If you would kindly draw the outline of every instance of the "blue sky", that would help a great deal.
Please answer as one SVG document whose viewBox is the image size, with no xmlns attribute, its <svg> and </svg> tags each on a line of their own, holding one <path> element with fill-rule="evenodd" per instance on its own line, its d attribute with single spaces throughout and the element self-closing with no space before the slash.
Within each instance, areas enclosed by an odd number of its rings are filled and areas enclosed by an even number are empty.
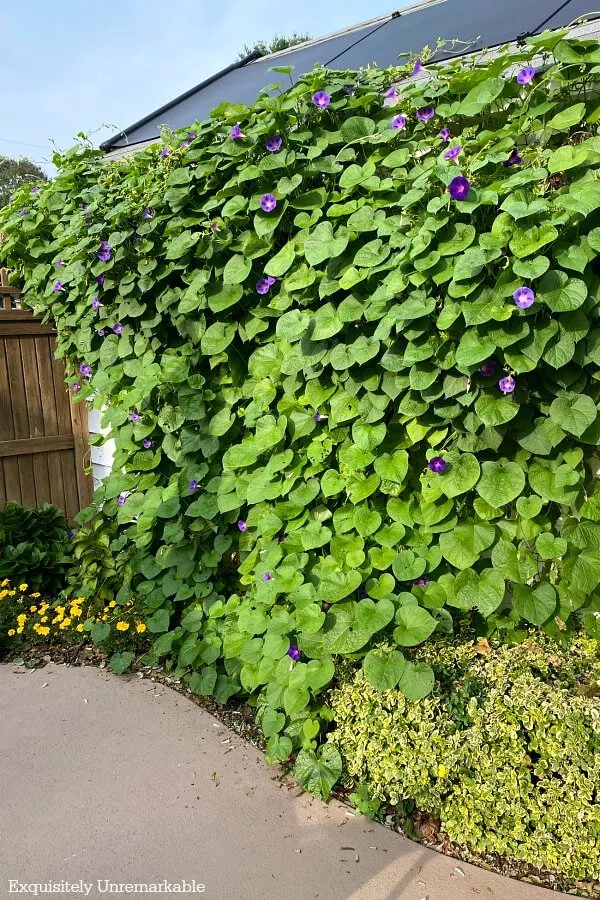
<svg viewBox="0 0 600 900">
<path fill-rule="evenodd" d="M 406 5 L 406 0 L 302 0 L 121 0 L 94 3 L 85 0 L 22 0 L 5 4 L 2 17 L 2 114 L 0 118 L 0 155 L 27 156 L 40 162 L 50 159 L 53 141 L 62 151 L 72 145 L 77 132 L 87 132 L 96 144 L 232 62 L 246 43 L 270 39 L 276 33 L 307 32 L 316 37 Z"/>
</svg>

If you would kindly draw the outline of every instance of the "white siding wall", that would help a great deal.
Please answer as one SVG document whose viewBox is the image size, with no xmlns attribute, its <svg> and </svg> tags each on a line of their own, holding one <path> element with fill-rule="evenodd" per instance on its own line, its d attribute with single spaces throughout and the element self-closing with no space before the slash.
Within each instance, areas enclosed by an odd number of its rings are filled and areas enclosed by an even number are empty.
<svg viewBox="0 0 600 900">
<path fill-rule="evenodd" d="M 115 449 L 115 444 L 113 439 L 111 439 L 101 446 L 91 446 L 91 454 L 92 470 L 94 485 L 95 490 L 103 478 L 110 474 L 112 467 Z M 94 409 L 88 409 L 88 423 L 90 438 L 95 434 L 106 434 L 109 430 L 101 427 L 102 412 Z"/>
</svg>

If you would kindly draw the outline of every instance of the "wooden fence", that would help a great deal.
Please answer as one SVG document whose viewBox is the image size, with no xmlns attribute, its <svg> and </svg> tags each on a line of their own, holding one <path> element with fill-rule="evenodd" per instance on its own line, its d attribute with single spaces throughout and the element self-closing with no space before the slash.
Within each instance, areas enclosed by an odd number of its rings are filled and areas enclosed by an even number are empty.
<svg viewBox="0 0 600 900">
<path fill-rule="evenodd" d="M 44 501 L 52 503 L 72 518 L 91 501 L 92 479 L 84 470 L 91 463 L 85 403 L 71 404 L 65 385 L 63 362 L 54 358 L 54 331 L 20 306 L 20 292 L 9 285 L 5 270 L 0 270 L 0 509 L 9 501 L 15 500 L 30 508 Z"/>
</svg>

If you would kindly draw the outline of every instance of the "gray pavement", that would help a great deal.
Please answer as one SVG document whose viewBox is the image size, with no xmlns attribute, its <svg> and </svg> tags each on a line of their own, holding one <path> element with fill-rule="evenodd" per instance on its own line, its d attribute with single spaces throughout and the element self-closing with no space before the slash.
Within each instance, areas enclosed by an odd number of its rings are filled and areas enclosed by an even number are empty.
<svg viewBox="0 0 600 900">
<path fill-rule="evenodd" d="M 515 882 L 437 854 L 359 816 L 354 816 L 340 802 L 325 804 L 306 795 L 265 764 L 261 753 L 188 699 L 169 688 L 135 677 L 116 677 L 102 670 L 52 665 L 33 671 L 7 664 L 0 665 L 0 898 L 13 898 L 21 885 L 54 883 L 54 893 L 37 893 L 42 897 L 86 896 L 95 898 L 127 895 L 146 898 L 147 893 L 111 890 L 109 885 L 146 884 L 164 885 L 153 895 L 203 896 L 220 900 L 299 900 L 304 897 L 337 900 L 547 900 L 561 896 L 527 884 Z M 165 891 L 165 883 L 181 887 Z"/>
</svg>

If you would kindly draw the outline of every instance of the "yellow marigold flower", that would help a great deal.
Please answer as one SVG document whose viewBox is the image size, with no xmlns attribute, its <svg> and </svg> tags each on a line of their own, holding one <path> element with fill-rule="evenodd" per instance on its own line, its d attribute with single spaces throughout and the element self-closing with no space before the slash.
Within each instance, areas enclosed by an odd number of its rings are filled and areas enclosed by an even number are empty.
<svg viewBox="0 0 600 900">
<path fill-rule="evenodd" d="M 37 598 L 41 596 L 39 592 L 33 592 L 35 593 L 31 593 L 30 596 L 32 598 Z"/>
<path fill-rule="evenodd" d="M 16 591 L 14 590 L 7 590 L 6 595 L 10 597 L 14 597 L 16 593 Z"/>
<path fill-rule="evenodd" d="M 15 635 L 15 629 L 9 629 L 8 632 L 8 636 L 12 637 L 13 636 Z"/>
<path fill-rule="evenodd" d="M 50 628 L 48 627 L 40 626 L 38 632 L 39 634 L 43 636 L 47 636 L 50 632 Z"/>
<path fill-rule="evenodd" d="M 27 617 L 26 614 L 21 614 L 17 616 L 17 621 L 20 626 L 25 625 L 23 624 L 27 621 Z"/>
<path fill-rule="evenodd" d="M 5 587 L 10 584 L 9 579 L 5 578 L 1 583 L 0 586 L 4 588 Z"/>
<path fill-rule="evenodd" d="M 29 610 L 32 614 L 33 613 L 37 611 L 37 607 L 35 606 L 30 606 Z"/>
<path fill-rule="evenodd" d="M 109 616 L 106 614 L 101 617 L 102 619 L 102 621 L 104 621 L 108 620 Z"/>
<path fill-rule="evenodd" d="M 75 606 L 73 606 L 69 611 L 70 615 L 73 617 L 79 617 L 82 615 L 82 611 L 79 607 Z"/>
<path fill-rule="evenodd" d="M 64 616 L 65 611 L 65 607 L 63 606 L 57 606 L 56 609 L 56 614 L 59 615 Z"/>
<path fill-rule="evenodd" d="M 0 590 L 0 599 L 2 599 L 6 596 L 7 592 L 6 590 L 2 590 L 1 592 Z"/>
<path fill-rule="evenodd" d="M 28 587 L 28 584 L 26 583 L 22 583 L 24 584 L 19 585 L 19 590 L 22 591 L 26 591 Z"/>
<path fill-rule="evenodd" d="M 60 624 L 60 629 L 64 629 L 68 628 L 72 621 L 70 617 L 66 617 Z"/>
<path fill-rule="evenodd" d="M 45 603 L 43 603 L 40 607 L 40 611 L 39 609 L 40 614 L 44 614 L 47 610 L 49 608 L 49 604 Z"/>
<path fill-rule="evenodd" d="M 116 605 L 116 601 L 113 600 L 108 604 L 109 608 L 114 608 Z"/>
<path fill-rule="evenodd" d="M 437 773 L 439 778 L 443 778 L 448 774 L 448 770 L 446 766 L 442 764 L 438 765 L 438 771 Z"/>
<path fill-rule="evenodd" d="M 129 628 L 129 623 L 122 621 L 118 621 L 116 624 L 116 629 L 124 632 L 128 630 Z"/>
<path fill-rule="evenodd" d="M 136 625 L 136 632 L 139 633 L 143 633 L 147 630 L 147 626 L 143 623 L 139 622 Z"/>
<path fill-rule="evenodd" d="M 47 622 L 48 621 L 48 617 L 47 616 L 43 616 L 40 618 L 40 622 L 43 623 Z"/>
<path fill-rule="evenodd" d="M 17 634 L 22 634 L 24 629 L 23 630 L 23 626 L 21 626 L 17 628 Z"/>
<path fill-rule="evenodd" d="M 81 632 L 83 632 L 84 628 L 83 624 L 81 623 L 76 626 L 76 631 Z"/>
<path fill-rule="evenodd" d="M 73 602 L 75 604 L 80 604 L 86 601 L 84 597 L 79 597 L 74 599 Z"/>
</svg>

